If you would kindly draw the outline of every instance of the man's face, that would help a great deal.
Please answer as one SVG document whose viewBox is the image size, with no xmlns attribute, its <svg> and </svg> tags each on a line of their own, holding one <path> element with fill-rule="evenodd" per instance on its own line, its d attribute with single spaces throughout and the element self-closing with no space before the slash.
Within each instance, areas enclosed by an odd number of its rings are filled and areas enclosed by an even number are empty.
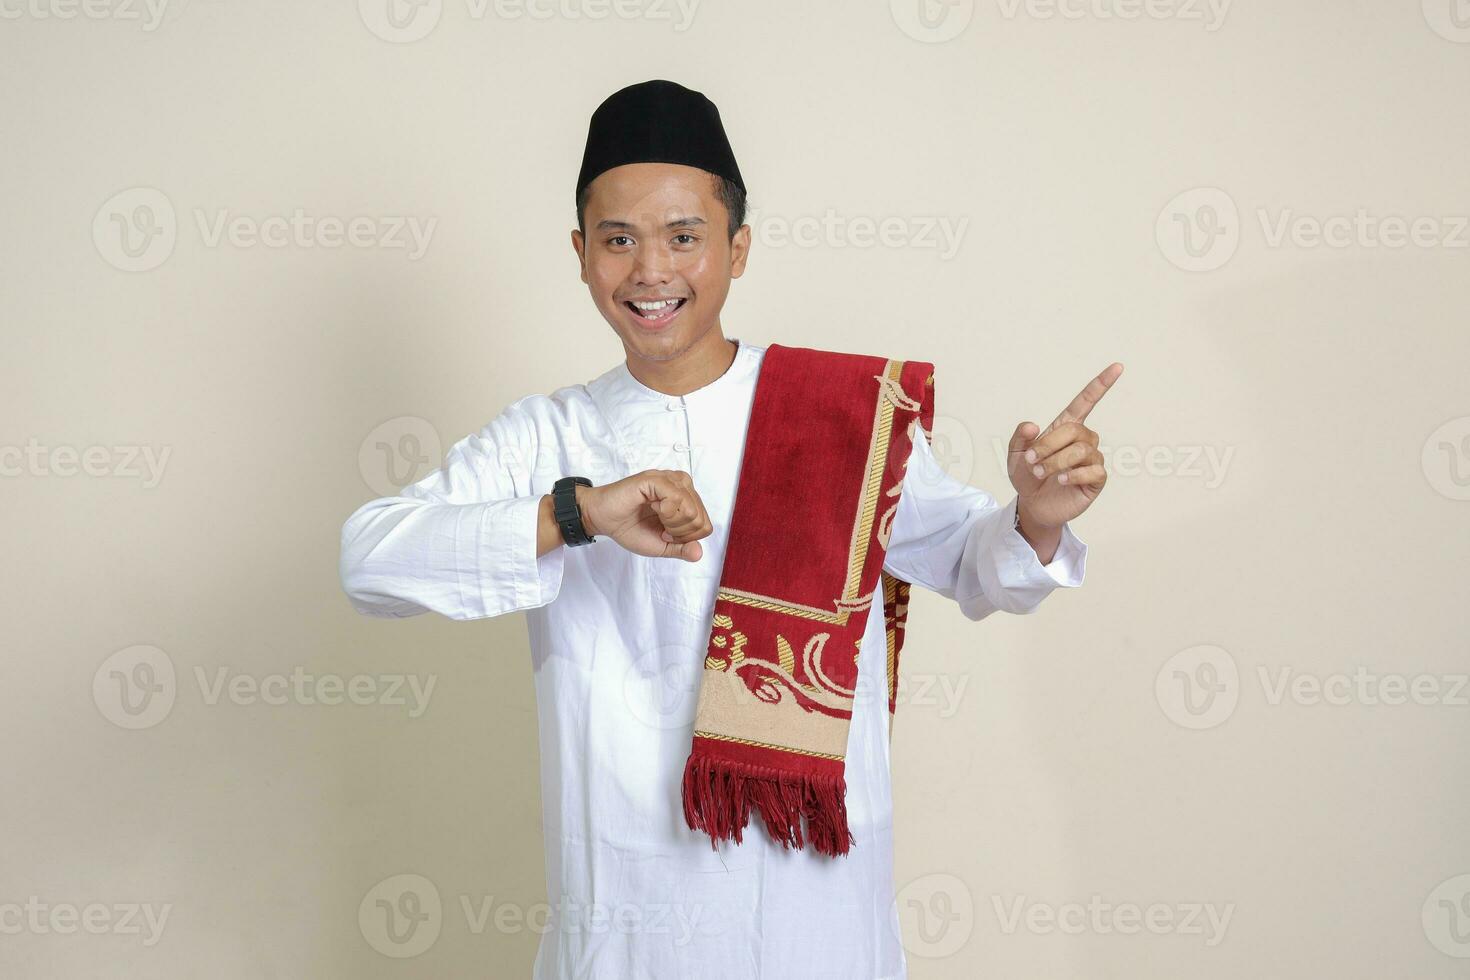
<svg viewBox="0 0 1470 980">
<path fill-rule="evenodd" d="M 575 229 L 571 236 L 581 264 L 581 274 L 600 313 L 620 336 L 629 355 L 661 361 L 680 356 L 716 326 L 732 279 L 742 275 L 749 246 L 749 225 L 742 225 L 732 241 L 728 236 L 728 213 L 715 193 L 715 179 L 706 171 L 677 164 L 639 163 L 616 167 L 599 175 L 590 185 L 584 213 L 585 236 Z"/>
</svg>

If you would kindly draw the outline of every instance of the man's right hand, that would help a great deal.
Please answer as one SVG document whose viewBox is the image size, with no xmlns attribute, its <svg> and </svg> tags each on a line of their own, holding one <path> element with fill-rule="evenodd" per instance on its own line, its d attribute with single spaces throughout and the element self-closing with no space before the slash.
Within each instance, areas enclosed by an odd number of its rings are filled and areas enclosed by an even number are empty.
<svg viewBox="0 0 1470 980">
<path fill-rule="evenodd" d="M 644 556 L 678 558 L 696 562 L 703 553 L 698 540 L 711 534 L 712 523 L 688 473 L 680 470 L 647 470 L 604 486 L 592 487 L 576 486 L 576 492 L 585 527 L 590 535 L 610 537 L 628 551 Z"/>
</svg>

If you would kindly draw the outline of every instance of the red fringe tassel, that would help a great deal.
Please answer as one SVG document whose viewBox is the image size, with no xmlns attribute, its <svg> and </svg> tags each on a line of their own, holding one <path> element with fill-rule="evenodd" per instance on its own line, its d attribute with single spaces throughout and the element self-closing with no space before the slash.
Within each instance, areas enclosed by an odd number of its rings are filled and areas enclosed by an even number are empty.
<svg viewBox="0 0 1470 980">
<path fill-rule="evenodd" d="M 715 850 L 721 840 L 732 839 L 739 845 L 752 806 L 759 812 L 771 837 L 787 849 L 804 847 L 802 817 L 806 819 L 806 837 L 816 851 L 831 856 L 847 854 L 854 841 L 849 830 L 845 802 L 845 780 L 840 776 L 811 775 L 741 762 L 714 759 L 692 752 L 685 767 L 682 791 L 684 813 L 688 827 L 708 833 Z"/>
</svg>

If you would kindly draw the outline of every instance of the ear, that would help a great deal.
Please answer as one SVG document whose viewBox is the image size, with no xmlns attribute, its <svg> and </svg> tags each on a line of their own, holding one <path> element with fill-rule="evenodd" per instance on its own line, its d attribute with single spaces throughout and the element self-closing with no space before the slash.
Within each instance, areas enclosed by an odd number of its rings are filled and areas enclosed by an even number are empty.
<svg viewBox="0 0 1470 980">
<path fill-rule="evenodd" d="M 581 231 L 574 228 L 571 232 L 571 238 L 573 247 L 578 257 L 581 280 L 585 285 L 588 281 L 586 266 L 585 247 L 585 240 Z"/>
<path fill-rule="evenodd" d="M 731 241 L 731 278 L 739 278 L 745 269 L 750 247 L 750 228 L 749 224 L 743 224 L 737 231 Z"/>
</svg>

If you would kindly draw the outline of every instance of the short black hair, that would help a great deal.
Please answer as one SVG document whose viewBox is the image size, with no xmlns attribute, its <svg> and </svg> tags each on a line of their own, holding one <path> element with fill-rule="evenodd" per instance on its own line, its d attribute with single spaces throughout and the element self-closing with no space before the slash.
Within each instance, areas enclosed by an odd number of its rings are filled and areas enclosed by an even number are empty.
<svg viewBox="0 0 1470 980">
<path fill-rule="evenodd" d="M 727 233 L 730 241 L 745 222 L 747 206 L 747 194 L 733 180 L 714 174 L 709 174 L 713 181 L 715 194 L 727 210 L 728 218 L 728 226 Z M 589 183 L 577 196 L 576 204 L 578 229 L 585 235 L 585 210 L 591 184 Z"/>
</svg>

